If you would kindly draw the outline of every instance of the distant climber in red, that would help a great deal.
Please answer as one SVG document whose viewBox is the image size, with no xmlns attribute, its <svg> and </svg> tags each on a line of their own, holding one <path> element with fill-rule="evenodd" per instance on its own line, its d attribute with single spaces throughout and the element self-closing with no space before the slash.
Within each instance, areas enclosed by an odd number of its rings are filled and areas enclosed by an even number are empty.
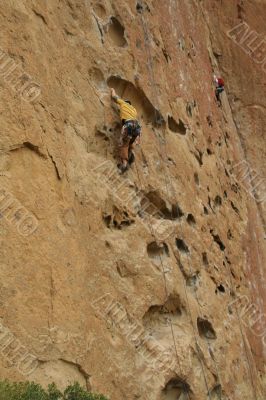
<svg viewBox="0 0 266 400">
<path fill-rule="evenodd" d="M 224 90 L 224 81 L 220 76 L 219 78 L 214 75 L 214 82 L 216 87 L 215 92 L 215 96 L 220 107 L 221 105 L 221 100 L 220 96 L 221 94 Z"/>
<path fill-rule="evenodd" d="M 133 151 L 134 144 L 140 144 L 141 127 L 138 121 L 138 117 L 136 109 L 132 105 L 130 101 L 121 99 L 116 93 L 112 87 L 111 92 L 111 96 L 113 100 L 117 103 L 120 108 L 120 116 L 122 123 L 122 127 L 120 139 L 119 144 L 119 150 L 120 162 L 117 167 L 120 169 L 121 173 L 124 173 L 134 161 L 135 157 Z"/>
</svg>

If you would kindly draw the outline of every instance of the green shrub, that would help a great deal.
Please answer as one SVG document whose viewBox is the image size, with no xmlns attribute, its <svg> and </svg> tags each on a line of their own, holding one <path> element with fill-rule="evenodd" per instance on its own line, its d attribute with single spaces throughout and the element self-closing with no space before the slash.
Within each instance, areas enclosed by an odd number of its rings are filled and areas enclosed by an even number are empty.
<svg viewBox="0 0 266 400">
<path fill-rule="evenodd" d="M 75 383 L 67 387 L 63 393 L 58 389 L 54 383 L 49 385 L 47 390 L 45 390 L 38 384 L 31 382 L 11 383 L 7 381 L 0 381 L 0 400 L 61 400 L 108 400 L 106 397 L 100 394 L 95 394 L 88 392 L 79 385 L 79 383 Z"/>
</svg>

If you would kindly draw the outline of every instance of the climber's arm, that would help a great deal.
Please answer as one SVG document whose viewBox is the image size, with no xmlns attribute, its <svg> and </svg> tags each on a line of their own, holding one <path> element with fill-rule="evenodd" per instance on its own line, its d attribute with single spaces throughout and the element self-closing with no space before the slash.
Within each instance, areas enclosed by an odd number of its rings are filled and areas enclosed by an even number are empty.
<svg viewBox="0 0 266 400">
<path fill-rule="evenodd" d="M 122 105 L 121 104 L 125 103 L 123 99 L 120 98 L 116 93 L 115 89 L 112 88 L 111 91 L 111 97 L 118 105 Z"/>
<path fill-rule="evenodd" d="M 119 104 L 121 100 L 117 94 L 116 93 L 115 89 L 111 88 L 111 98 L 116 102 Z"/>
<path fill-rule="evenodd" d="M 117 97 L 118 99 L 117 93 L 116 95 L 115 89 L 111 88 L 111 98 L 115 100 L 116 100 Z"/>
</svg>

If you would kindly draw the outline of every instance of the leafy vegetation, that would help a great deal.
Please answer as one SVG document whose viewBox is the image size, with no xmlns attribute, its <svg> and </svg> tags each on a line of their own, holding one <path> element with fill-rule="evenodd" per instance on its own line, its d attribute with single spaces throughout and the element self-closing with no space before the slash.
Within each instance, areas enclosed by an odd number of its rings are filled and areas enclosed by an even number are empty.
<svg viewBox="0 0 266 400">
<path fill-rule="evenodd" d="M 43 389 L 40 385 L 32 382 L 27 382 L 13 383 L 6 381 L 0 381 L 0 400 L 108 400 L 106 397 L 100 394 L 95 394 L 88 392 L 79 385 L 79 383 L 75 383 L 67 387 L 63 393 L 58 389 L 54 383 L 49 385 L 47 389 Z"/>
</svg>

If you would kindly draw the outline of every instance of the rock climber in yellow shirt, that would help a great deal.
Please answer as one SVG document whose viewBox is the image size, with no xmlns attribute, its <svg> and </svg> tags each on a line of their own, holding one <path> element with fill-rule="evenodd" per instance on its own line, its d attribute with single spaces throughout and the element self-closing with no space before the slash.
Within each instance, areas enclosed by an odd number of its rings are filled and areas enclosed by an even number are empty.
<svg viewBox="0 0 266 400">
<path fill-rule="evenodd" d="M 118 166 L 122 173 L 126 171 L 130 165 L 134 162 L 134 155 L 133 151 L 134 143 L 139 144 L 140 142 L 141 126 L 139 125 L 137 112 L 135 108 L 132 106 L 130 101 L 121 99 L 116 93 L 114 89 L 111 89 L 111 96 L 113 100 L 117 103 L 120 109 L 120 116 L 122 123 L 121 138 L 120 136 L 119 148 L 120 162 Z"/>
</svg>

